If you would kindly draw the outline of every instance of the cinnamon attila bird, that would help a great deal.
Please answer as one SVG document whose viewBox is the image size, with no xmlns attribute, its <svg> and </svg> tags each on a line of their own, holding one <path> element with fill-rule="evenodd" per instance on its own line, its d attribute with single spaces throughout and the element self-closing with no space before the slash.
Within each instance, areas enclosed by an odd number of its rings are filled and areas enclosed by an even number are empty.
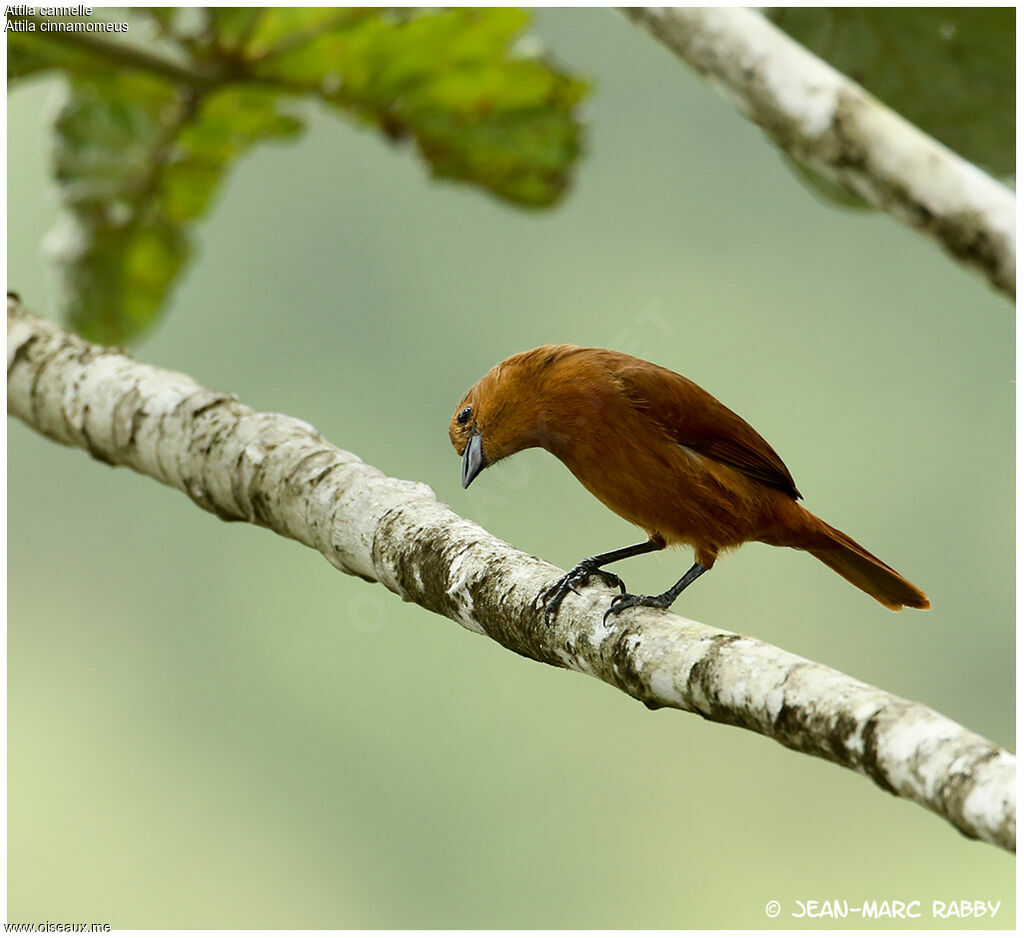
<svg viewBox="0 0 1024 938">
<path fill-rule="evenodd" d="M 647 532 L 648 541 L 586 558 L 538 596 L 550 621 L 569 592 L 596 575 L 621 589 L 605 616 L 639 605 L 666 608 L 699 576 L 711 569 L 720 553 L 750 541 L 805 550 L 889 609 L 930 607 L 925 594 L 864 548 L 802 507 L 793 478 L 778 454 L 750 425 L 693 382 L 667 369 L 620 352 L 567 345 L 547 345 L 512 356 L 491 369 L 467 392 L 455 410 L 448 434 L 462 461 L 462 484 L 467 488 L 483 469 L 525 448 L 542 447 L 561 460 L 587 489 L 613 511 Z M 656 597 L 628 594 L 621 579 L 602 566 L 679 543 L 693 547 L 696 561 L 676 584 Z"/>
</svg>

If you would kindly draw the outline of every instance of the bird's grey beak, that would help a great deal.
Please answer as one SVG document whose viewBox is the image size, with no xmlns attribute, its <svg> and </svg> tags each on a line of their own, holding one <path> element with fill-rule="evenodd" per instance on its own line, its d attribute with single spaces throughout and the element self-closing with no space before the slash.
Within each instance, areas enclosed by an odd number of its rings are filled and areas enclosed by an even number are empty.
<svg viewBox="0 0 1024 938">
<path fill-rule="evenodd" d="M 474 431 L 470 436 L 463 454 L 461 479 L 463 487 L 467 488 L 482 470 L 487 467 L 487 463 L 482 452 L 482 436 Z"/>
</svg>

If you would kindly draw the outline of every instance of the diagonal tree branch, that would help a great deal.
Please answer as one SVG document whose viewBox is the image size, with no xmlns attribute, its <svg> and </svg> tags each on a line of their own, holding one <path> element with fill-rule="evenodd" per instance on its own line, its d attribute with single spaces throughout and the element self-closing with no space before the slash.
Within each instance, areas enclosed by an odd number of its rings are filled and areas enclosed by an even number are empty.
<svg viewBox="0 0 1024 938">
<path fill-rule="evenodd" d="M 700 73 L 775 141 L 786 153 L 934 239 L 962 263 L 980 270 L 999 290 L 1015 296 L 1015 196 L 1012 191 L 915 127 L 769 22 L 757 11 L 739 8 L 636 8 L 621 11 Z"/>
<path fill-rule="evenodd" d="M 634 610 L 606 626 L 602 616 L 613 593 L 596 587 L 568 597 L 550 628 L 532 603 L 540 590 L 562 571 L 501 541 L 441 503 L 425 484 L 394 479 L 326 441 L 308 424 L 280 414 L 256 413 L 229 395 L 205 389 L 185 375 L 137 363 L 121 350 L 94 346 L 25 311 L 16 299 L 8 298 L 8 405 L 11 413 L 57 442 L 82 448 L 101 461 L 130 467 L 182 491 L 201 507 L 224 519 L 253 522 L 319 550 L 339 570 L 381 583 L 401 597 L 485 635 L 524 657 L 593 675 L 654 708 L 673 707 L 769 736 L 786 746 L 858 771 L 887 791 L 911 799 L 943 817 L 968 836 L 1015 850 L 1015 756 L 934 711 L 750 637 L 727 632 L 664 611 Z"/>
</svg>

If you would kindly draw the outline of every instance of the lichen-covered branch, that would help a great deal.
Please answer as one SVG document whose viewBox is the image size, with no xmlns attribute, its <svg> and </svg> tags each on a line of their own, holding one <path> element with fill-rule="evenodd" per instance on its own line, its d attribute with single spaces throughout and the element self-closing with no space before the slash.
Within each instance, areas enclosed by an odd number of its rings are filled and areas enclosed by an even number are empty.
<svg viewBox="0 0 1024 938">
<path fill-rule="evenodd" d="M 635 21 L 707 79 L 791 156 L 936 240 L 964 264 L 978 269 L 1000 290 L 1015 296 L 1015 193 L 914 126 L 790 38 L 754 9 L 726 8 L 623 8 L 624 15 Z"/>
<path fill-rule="evenodd" d="M 663 611 L 638 609 L 603 623 L 612 592 L 597 586 L 569 596 L 550 628 L 533 602 L 539 591 L 562 571 L 501 541 L 441 503 L 425 484 L 394 479 L 328 442 L 308 424 L 285 415 L 255 412 L 232 396 L 204 388 L 185 375 L 134 362 L 124 351 L 92 345 L 8 301 L 8 404 L 10 413 L 53 440 L 83 449 L 106 463 L 131 467 L 177 489 L 221 519 L 254 522 L 316 549 L 340 570 L 382 584 L 401 597 L 486 635 L 522 656 L 595 676 L 654 708 L 672 707 L 764 734 L 793 749 L 830 760 L 864 774 L 883 789 L 925 805 L 967 835 L 1015 849 L 1015 756 L 933 711 L 751 637 L 730 633 Z"/>
</svg>

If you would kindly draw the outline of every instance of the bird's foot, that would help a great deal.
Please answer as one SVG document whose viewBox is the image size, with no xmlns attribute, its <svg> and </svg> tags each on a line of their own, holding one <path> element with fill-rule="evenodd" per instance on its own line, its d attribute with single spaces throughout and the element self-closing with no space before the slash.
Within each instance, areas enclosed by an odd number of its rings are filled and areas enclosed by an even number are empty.
<svg viewBox="0 0 1024 938">
<path fill-rule="evenodd" d="M 640 606 L 659 609 L 668 609 L 675 597 L 671 597 L 665 594 L 654 596 L 629 594 L 623 590 L 623 594 L 614 598 L 609 608 L 604 615 L 604 623 L 607 624 L 608 616 L 618 615 L 628 609 Z"/>
<path fill-rule="evenodd" d="M 594 558 L 587 558 L 579 563 L 566 574 L 541 592 L 535 601 L 535 606 L 544 608 L 546 624 L 550 625 L 557 613 L 564 599 L 570 592 L 579 593 L 578 586 L 584 585 L 594 576 L 601 578 L 607 586 L 616 587 L 625 595 L 625 585 L 621 578 L 615 574 L 601 569 L 593 562 Z"/>
</svg>

